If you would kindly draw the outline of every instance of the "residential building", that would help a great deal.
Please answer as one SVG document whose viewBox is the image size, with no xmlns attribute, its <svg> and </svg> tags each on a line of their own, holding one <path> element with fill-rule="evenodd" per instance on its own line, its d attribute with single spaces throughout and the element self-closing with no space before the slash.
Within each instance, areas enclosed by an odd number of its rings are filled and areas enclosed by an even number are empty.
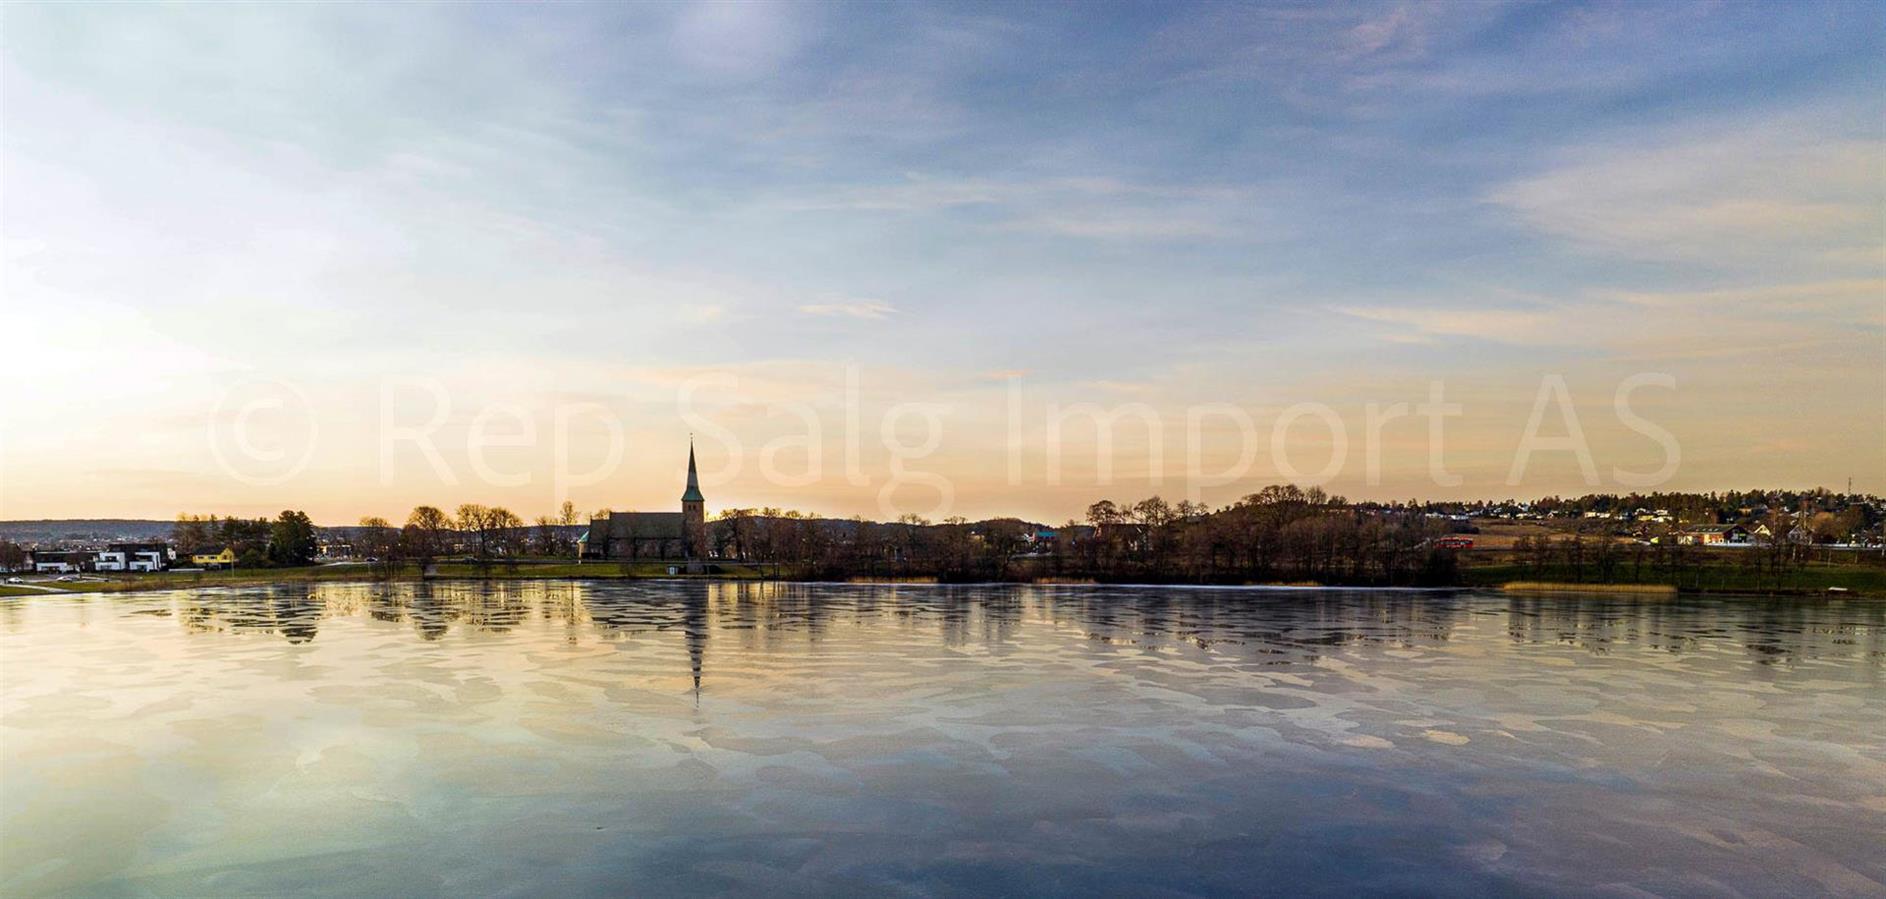
<svg viewBox="0 0 1886 899">
<path fill-rule="evenodd" d="M 161 543 L 120 543 L 111 545 L 95 554 L 94 569 L 98 571 L 133 572 L 147 572 L 160 571 L 167 567 L 171 557 L 169 547 Z"/>
<path fill-rule="evenodd" d="M 1686 528 L 1676 535 L 1676 542 L 1683 545 L 1722 545 L 1729 544 L 1744 545 L 1750 543 L 1750 534 L 1748 530 L 1738 525 L 1711 525 Z"/>
<path fill-rule="evenodd" d="M 192 564 L 198 567 L 214 569 L 225 568 L 230 568 L 235 565 L 237 558 L 232 548 L 224 547 L 217 553 L 192 553 L 191 558 Z"/>
<path fill-rule="evenodd" d="M 29 553 L 30 559 L 29 565 L 31 570 L 38 573 L 54 573 L 65 574 L 79 572 L 85 570 L 92 564 L 93 554 L 88 551 L 68 551 L 34 550 Z"/>
</svg>

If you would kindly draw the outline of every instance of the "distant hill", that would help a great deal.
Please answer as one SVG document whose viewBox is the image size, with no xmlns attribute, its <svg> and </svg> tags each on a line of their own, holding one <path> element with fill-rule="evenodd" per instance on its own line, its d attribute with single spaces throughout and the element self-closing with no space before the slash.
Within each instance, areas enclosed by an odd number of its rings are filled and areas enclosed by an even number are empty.
<svg viewBox="0 0 1886 899">
<path fill-rule="evenodd" d="M 116 542 L 169 541 L 175 522 L 168 520 L 123 519 L 65 519 L 61 520 L 32 520 L 0 521 L 0 541 L 13 542 L 29 548 L 71 544 L 90 546 Z M 323 540 L 354 541 L 366 529 L 356 526 L 316 527 Z M 587 528 L 587 524 L 557 527 L 560 536 L 573 540 Z M 532 524 L 523 530 L 536 534 L 536 527 Z"/>
<path fill-rule="evenodd" d="M 0 521 L 0 541 L 10 541 L 27 547 L 72 544 L 92 545 L 113 542 L 165 541 L 170 538 L 174 522 L 169 520 L 123 519 L 81 519 L 43 520 Z M 347 541 L 357 539 L 365 528 L 344 525 L 318 528 L 323 538 Z M 829 532 L 849 534 L 856 524 L 852 519 L 808 519 Z M 1045 526 L 1015 519 L 995 519 L 971 524 L 980 529 L 1000 523 L 1032 530 Z M 587 524 L 556 527 L 561 537 L 573 540 L 588 528 Z M 901 527 L 901 525 L 867 522 L 871 528 Z M 525 530 L 535 534 L 535 526 L 529 526 Z"/>
<path fill-rule="evenodd" d="M 43 520 L 0 521 L 0 539 L 25 545 L 53 543 L 63 541 L 102 542 L 119 541 L 129 542 L 168 539 L 174 522 L 167 520 L 122 519 L 89 519 Z"/>
<path fill-rule="evenodd" d="M 34 520 L 0 521 L 0 539 L 28 546 L 61 543 L 82 543 L 133 542 L 169 540 L 175 521 L 136 519 L 65 519 L 61 520 Z M 344 526 L 317 529 L 321 532 L 343 539 L 353 538 L 362 528 Z"/>
</svg>

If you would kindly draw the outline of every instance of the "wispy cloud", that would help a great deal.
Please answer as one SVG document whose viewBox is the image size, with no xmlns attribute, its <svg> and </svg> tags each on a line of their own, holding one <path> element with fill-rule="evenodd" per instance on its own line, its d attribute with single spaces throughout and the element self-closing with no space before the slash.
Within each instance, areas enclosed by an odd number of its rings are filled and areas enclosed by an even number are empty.
<svg viewBox="0 0 1886 899">
<path fill-rule="evenodd" d="M 850 186 L 791 202 L 792 208 L 920 215 L 939 214 L 968 209 L 986 210 L 988 223 L 997 229 L 1067 237 L 1109 240 L 1249 237 L 1265 232 L 1256 225 L 1263 209 L 1259 192 L 1251 186 L 1140 182 L 1108 177 L 996 178 L 935 178 L 910 174 L 900 181 Z"/>
<path fill-rule="evenodd" d="M 1449 4 L 1431 3 L 1405 3 L 1395 5 L 1382 14 L 1363 21 L 1348 29 L 1342 40 L 1343 58 L 1350 59 L 1374 56 L 1379 59 L 1385 57 L 1400 61 L 1412 60 L 1426 55 L 1429 30 L 1450 14 Z"/>
<path fill-rule="evenodd" d="M 1058 200 L 1067 202 L 1077 198 L 1124 203 L 1197 202 L 1227 202 L 1251 199 L 1251 186 L 1146 182 L 1099 176 L 1062 176 L 1043 178 L 935 177 L 910 172 L 899 180 L 870 184 L 856 184 L 797 202 L 800 208 L 852 209 L 874 211 L 924 211 L 982 205 L 1021 206 Z"/>
<path fill-rule="evenodd" d="M 674 23 L 671 38 L 674 54 L 697 71 L 719 77 L 754 78 L 773 72 L 796 52 L 809 28 L 798 13 L 811 8 L 777 4 L 704 3 L 685 7 Z"/>
<path fill-rule="evenodd" d="M 1333 312 L 1386 327 L 1372 338 L 1398 344 L 1480 341 L 1551 352 L 1565 351 L 1620 360 L 1645 361 L 1703 358 L 1740 358 L 1749 363 L 1766 364 L 1777 350 L 1863 344 L 1886 335 L 1886 282 L 1873 278 L 1809 283 L 1750 284 L 1711 290 L 1641 291 L 1592 290 L 1555 301 L 1540 299 L 1527 306 L 1500 305 L 1499 291 L 1487 291 L 1486 305 L 1431 305 L 1410 302 L 1398 305 L 1336 306 Z"/>
<path fill-rule="evenodd" d="M 892 305 L 874 300 L 851 300 L 839 302 L 825 302 L 801 305 L 797 307 L 799 312 L 806 315 L 829 317 L 844 317 L 875 320 L 883 319 L 895 313 L 896 309 Z"/>
<path fill-rule="evenodd" d="M 1423 342 L 1434 337 L 1461 337 L 1512 343 L 1554 342 L 1564 334 L 1555 324 L 1554 316 L 1542 311 L 1503 309 L 1461 309 L 1394 306 L 1337 307 L 1336 311 L 1347 316 L 1392 326 L 1396 329 L 1382 337 L 1393 342 Z"/>
<path fill-rule="evenodd" d="M 1702 129 L 1673 130 L 1641 140 L 1580 147 L 1566 152 L 1561 165 L 1497 187 L 1487 197 L 1536 229 L 1594 249 L 1639 258 L 1713 262 L 1730 267 L 1781 260 L 1805 264 L 1825 262 L 1863 248 L 1878 251 L 1883 224 L 1879 175 L 1886 144 L 1875 138 L 1839 136 L 1839 124 L 1795 115 Z"/>
<path fill-rule="evenodd" d="M 1607 291 L 1600 295 L 1623 302 L 1648 307 L 1690 310 L 1728 308 L 1740 310 L 1765 309 L 1772 313 L 1796 316 L 1804 314 L 1870 315 L 1876 323 L 1886 319 L 1886 280 L 1879 277 L 1774 285 L 1751 285 L 1708 290 L 1660 291 Z"/>
</svg>

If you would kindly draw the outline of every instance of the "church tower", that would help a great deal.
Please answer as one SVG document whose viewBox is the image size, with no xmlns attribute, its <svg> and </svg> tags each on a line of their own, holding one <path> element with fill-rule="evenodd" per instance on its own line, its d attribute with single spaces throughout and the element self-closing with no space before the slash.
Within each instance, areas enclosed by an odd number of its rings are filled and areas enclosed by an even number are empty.
<svg viewBox="0 0 1886 899">
<path fill-rule="evenodd" d="M 682 507 L 683 552 L 686 559 L 693 560 L 705 559 L 709 552 L 705 532 L 704 496 L 699 488 L 694 449 L 690 439 L 688 469 L 686 487 L 681 499 Z"/>
</svg>

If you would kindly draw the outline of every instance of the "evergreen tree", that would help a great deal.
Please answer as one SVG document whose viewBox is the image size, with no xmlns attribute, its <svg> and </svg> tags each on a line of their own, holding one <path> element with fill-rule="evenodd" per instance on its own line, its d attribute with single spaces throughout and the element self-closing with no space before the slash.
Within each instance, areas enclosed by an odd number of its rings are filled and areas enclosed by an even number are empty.
<svg viewBox="0 0 1886 899">
<path fill-rule="evenodd" d="M 272 564 L 290 566 L 311 564 L 316 554 L 316 538 L 314 525 L 306 512 L 283 510 L 271 526 L 268 547 L 268 557 Z"/>
</svg>

